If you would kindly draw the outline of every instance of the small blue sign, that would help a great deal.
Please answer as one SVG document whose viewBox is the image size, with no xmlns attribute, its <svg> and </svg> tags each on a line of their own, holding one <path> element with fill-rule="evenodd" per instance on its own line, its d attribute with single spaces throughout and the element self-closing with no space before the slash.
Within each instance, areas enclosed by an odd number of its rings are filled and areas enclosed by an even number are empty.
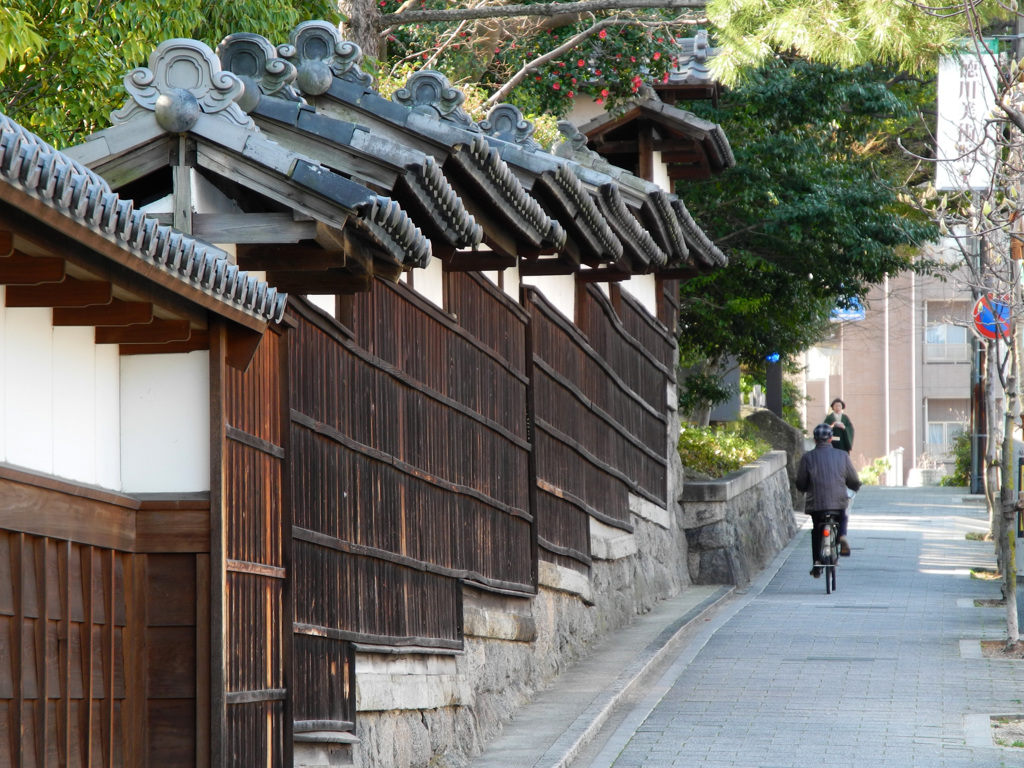
<svg viewBox="0 0 1024 768">
<path fill-rule="evenodd" d="M 865 308 L 857 297 L 852 297 L 847 300 L 848 306 L 845 308 L 838 307 L 831 313 L 831 319 L 836 322 L 859 321 L 864 320 L 866 316 Z"/>
</svg>

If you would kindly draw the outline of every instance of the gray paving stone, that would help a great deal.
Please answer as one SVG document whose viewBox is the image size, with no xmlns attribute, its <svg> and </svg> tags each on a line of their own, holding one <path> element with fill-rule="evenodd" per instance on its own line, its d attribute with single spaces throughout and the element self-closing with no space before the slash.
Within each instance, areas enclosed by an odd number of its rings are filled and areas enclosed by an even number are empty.
<svg viewBox="0 0 1024 768">
<path fill-rule="evenodd" d="M 734 607 L 719 614 L 700 648 L 658 682 L 668 690 L 660 700 L 641 703 L 626 723 L 659 723 L 661 730 L 633 734 L 624 723 L 589 768 L 652 768 L 673 753 L 677 764 L 705 768 L 739 764 L 748 768 L 812 768 L 820 765 L 889 768 L 948 768 L 1001 766 L 1024 768 L 1024 750 L 994 749 L 969 736 L 964 718 L 1023 710 L 1024 662 L 998 662 L 981 659 L 979 639 L 1003 636 L 1003 613 L 998 609 L 973 607 L 973 599 L 998 596 L 998 585 L 965 577 L 971 567 L 993 567 L 992 547 L 965 540 L 964 533 L 985 528 L 984 509 L 961 503 L 962 494 L 948 489 L 866 489 L 859 494 L 850 525 L 855 554 L 841 565 L 838 592 L 825 596 L 823 583 L 807 577 L 807 529 L 744 594 L 731 597 Z"/>
</svg>

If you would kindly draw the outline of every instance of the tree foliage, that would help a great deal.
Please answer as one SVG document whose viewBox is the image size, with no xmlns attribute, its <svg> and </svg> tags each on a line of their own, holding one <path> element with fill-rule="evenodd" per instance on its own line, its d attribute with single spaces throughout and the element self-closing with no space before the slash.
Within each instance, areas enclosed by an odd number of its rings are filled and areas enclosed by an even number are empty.
<svg viewBox="0 0 1024 768">
<path fill-rule="evenodd" d="M 964 32 L 964 18 L 955 12 L 957 4 L 936 4 L 871 0 L 708 0 L 707 16 L 718 32 L 722 52 L 713 63 L 714 71 L 723 82 L 735 83 L 746 73 L 764 66 L 782 52 L 841 68 L 852 68 L 868 64 L 883 65 L 914 74 L 935 71 L 939 54 L 952 50 Z"/>
<path fill-rule="evenodd" d="M 908 268 L 922 268 L 910 248 L 936 238 L 937 231 L 932 222 L 901 201 L 897 186 L 908 172 L 906 161 L 892 151 L 891 138 L 914 124 L 913 100 L 926 85 L 913 80 L 892 84 L 884 71 L 871 66 L 845 70 L 798 60 L 761 69 L 729 93 L 718 108 L 698 105 L 693 109 L 723 126 L 736 154 L 736 167 L 719 177 L 687 186 L 683 191 L 687 206 L 712 238 L 729 253 L 730 266 L 684 283 L 681 293 L 682 350 L 686 356 L 719 359 L 728 353 L 755 367 L 773 352 L 785 358 L 817 341 L 827 329 L 832 309 L 864 297 L 872 284 Z"/>
<path fill-rule="evenodd" d="M 293 2 L 289 0 L 235 0 L 229 3 L 211 3 L 200 0 L 163 0 L 143 2 L 136 0 L 52 3 L 47 0 L 7 0 L 0 9 L 0 110 L 59 147 L 68 145 L 109 124 L 109 113 L 124 103 L 122 77 L 135 67 L 147 65 L 149 54 L 165 39 L 180 37 L 196 38 L 213 46 L 231 32 L 256 31 L 283 43 L 289 30 L 306 17 L 337 19 L 336 4 L 330 0 Z"/>
</svg>

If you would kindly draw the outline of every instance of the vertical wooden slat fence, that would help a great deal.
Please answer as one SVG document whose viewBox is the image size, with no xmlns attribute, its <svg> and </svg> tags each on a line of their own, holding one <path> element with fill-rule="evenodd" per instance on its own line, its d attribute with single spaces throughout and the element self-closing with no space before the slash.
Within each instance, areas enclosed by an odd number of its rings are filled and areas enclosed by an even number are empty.
<svg viewBox="0 0 1024 768">
<path fill-rule="evenodd" d="M 125 568 L 133 556 L 110 549 L 13 532 L 0 532 L 0 657 L 5 661 L 0 666 L 0 765 L 26 768 L 37 766 L 131 766 L 126 758 L 138 756 L 139 731 L 127 718 L 143 704 L 136 678 L 127 686 L 123 646 L 141 638 L 129 638 L 125 606 Z"/>
<path fill-rule="evenodd" d="M 630 334 L 601 292 L 592 287 L 578 293 L 578 300 L 591 304 L 581 307 L 582 329 L 565 320 L 534 288 L 524 292 L 531 317 L 534 410 L 538 540 L 544 559 L 582 571 L 590 565 L 589 548 L 589 519 L 631 531 L 628 497 L 631 493 L 664 506 L 667 480 L 665 395 L 670 371 L 663 363 L 665 338 L 656 327 L 631 316 L 630 325 L 643 341 Z M 638 308 L 627 303 L 623 313 L 634 313 Z"/>
<path fill-rule="evenodd" d="M 353 300 L 351 329 L 297 301 L 291 306 L 298 326 L 291 334 L 291 426 L 295 615 L 296 730 L 351 729 L 354 718 L 351 642 L 455 649 L 462 645 L 460 581 L 526 595 L 534 592 L 526 414 L 525 348 L 527 315 L 479 277 L 449 276 L 449 315 L 404 287 L 381 283 Z"/>
<path fill-rule="evenodd" d="M 290 545 L 286 482 L 287 431 L 283 427 L 286 410 L 286 383 L 283 368 L 286 343 L 277 333 L 267 333 L 246 372 L 224 366 L 220 345 L 215 345 L 213 359 L 219 375 L 212 377 L 223 423 L 220 457 L 221 550 L 219 554 L 224 597 L 220 607 L 225 652 L 223 678 L 217 683 L 223 693 L 215 697 L 220 725 L 220 755 L 213 756 L 229 766 L 291 766 L 290 665 L 290 614 L 288 581 Z"/>
</svg>

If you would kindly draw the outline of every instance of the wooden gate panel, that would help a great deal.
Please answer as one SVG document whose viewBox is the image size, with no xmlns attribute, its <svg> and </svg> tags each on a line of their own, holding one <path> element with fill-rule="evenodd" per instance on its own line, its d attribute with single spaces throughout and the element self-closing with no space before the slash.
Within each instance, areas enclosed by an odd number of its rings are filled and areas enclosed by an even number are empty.
<svg viewBox="0 0 1024 768">
<path fill-rule="evenodd" d="M 286 585 L 290 567 L 290 514 L 287 505 L 287 397 L 284 367 L 287 346 L 284 337 L 272 332 L 265 334 L 248 369 L 243 372 L 224 365 L 224 331 L 218 332 L 211 347 L 215 370 L 212 383 L 218 407 L 214 417 L 221 425 L 220 481 L 215 490 L 220 545 L 212 552 L 222 595 L 213 590 L 215 621 L 223 635 L 222 648 L 214 647 L 215 670 L 214 759 L 227 766 L 277 768 L 291 763 L 290 668 L 290 593 Z"/>
</svg>

